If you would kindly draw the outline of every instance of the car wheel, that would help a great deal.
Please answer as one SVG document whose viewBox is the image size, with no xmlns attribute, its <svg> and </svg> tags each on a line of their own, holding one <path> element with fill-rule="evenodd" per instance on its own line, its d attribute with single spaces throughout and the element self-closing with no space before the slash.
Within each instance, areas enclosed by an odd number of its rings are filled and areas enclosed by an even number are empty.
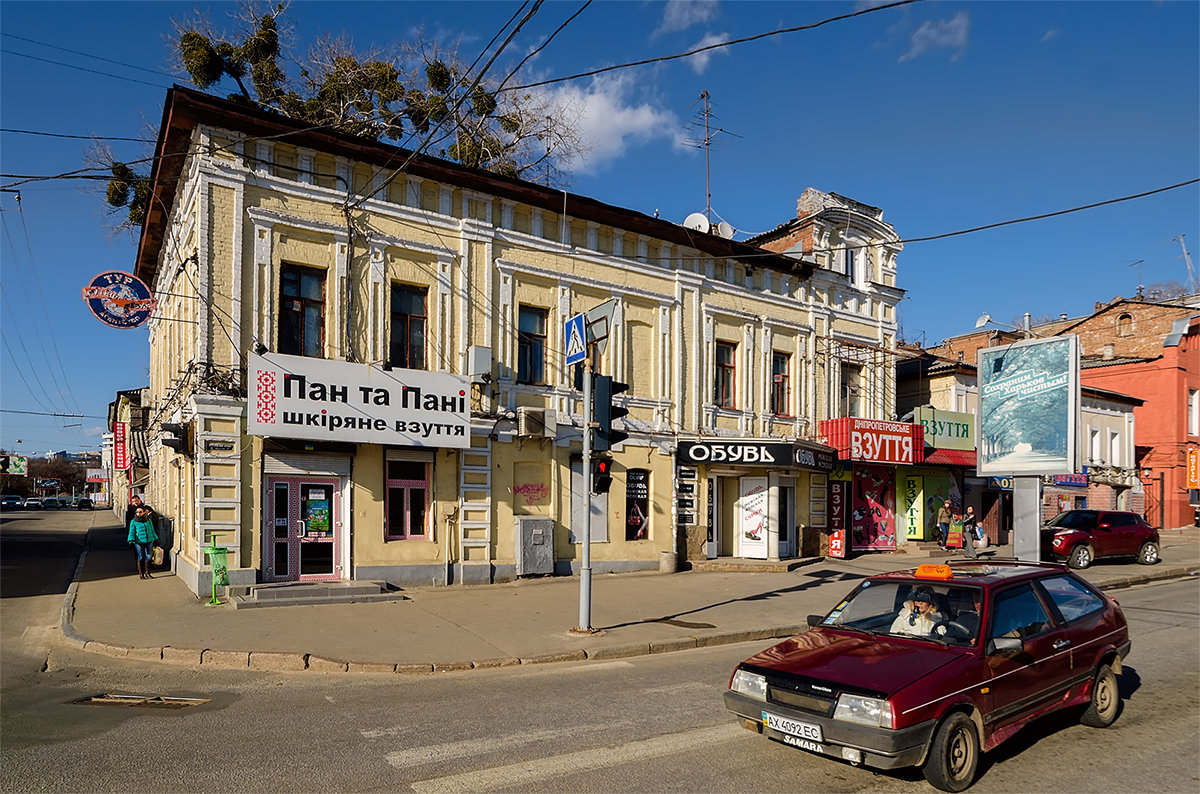
<svg viewBox="0 0 1200 794">
<path fill-rule="evenodd" d="M 1103 664 L 1098 668 L 1092 687 L 1091 698 L 1088 706 L 1081 718 L 1082 724 L 1092 727 L 1101 728 L 1109 727 L 1117 718 L 1120 702 L 1118 683 L 1115 675 L 1107 664 Z"/>
<path fill-rule="evenodd" d="M 1091 548 L 1086 544 L 1080 544 L 1073 549 L 1070 554 L 1068 560 L 1069 567 L 1073 569 L 1086 569 L 1091 563 L 1093 558 Z"/>
<path fill-rule="evenodd" d="M 1142 545 L 1137 558 L 1138 563 L 1145 565 L 1151 565 L 1159 562 L 1159 551 L 1158 544 L 1152 541 L 1147 541 Z"/>
<path fill-rule="evenodd" d="M 938 728 L 922 771 L 927 781 L 936 788 L 949 792 L 961 792 L 972 784 L 978 768 L 980 749 L 976 726 L 968 716 L 959 711 L 948 717 Z"/>
</svg>

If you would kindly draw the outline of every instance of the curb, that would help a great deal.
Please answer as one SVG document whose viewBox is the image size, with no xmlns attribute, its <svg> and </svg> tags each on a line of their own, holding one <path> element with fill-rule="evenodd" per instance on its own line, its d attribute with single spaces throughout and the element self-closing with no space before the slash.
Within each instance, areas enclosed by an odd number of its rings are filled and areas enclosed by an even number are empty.
<svg viewBox="0 0 1200 794">
<path fill-rule="evenodd" d="M 505 657 L 476 660 L 417 663 L 364 662 L 333 659 L 310 653 L 267 651 L 234 651 L 204 648 L 160 647 L 135 647 L 96 641 L 78 634 L 72 624 L 78 585 L 91 541 L 91 528 L 85 535 L 84 546 L 61 608 L 61 630 L 65 643 L 87 652 L 106 656 L 206 668 L 212 670 L 250 670 L 266 672 L 371 673 L 418 675 L 577 661 L 594 661 L 622 659 L 745 642 L 787 638 L 807 630 L 807 624 L 776 625 L 721 633 L 692 635 L 671 639 L 543 654 L 527 657 Z M 1118 578 L 1095 586 L 1102 591 L 1124 589 L 1141 584 L 1200 575 L 1200 566 L 1171 566 Z"/>
</svg>

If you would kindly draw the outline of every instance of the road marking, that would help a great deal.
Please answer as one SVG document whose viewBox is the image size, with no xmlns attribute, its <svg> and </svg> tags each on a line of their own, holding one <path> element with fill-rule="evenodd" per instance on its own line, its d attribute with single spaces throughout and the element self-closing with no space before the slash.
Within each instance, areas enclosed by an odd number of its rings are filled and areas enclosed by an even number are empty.
<svg viewBox="0 0 1200 794">
<path fill-rule="evenodd" d="M 539 759 L 519 762 L 453 775 L 413 782 L 410 787 L 418 794 L 452 794 L 513 788 L 536 788 L 539 782 L 551 778 L 603 769 L 608 767 L 706 748 L 747 734 L 737 722 L 725 724 L 629 742 L 619 745 L 575 752 Z"/>
</svg>

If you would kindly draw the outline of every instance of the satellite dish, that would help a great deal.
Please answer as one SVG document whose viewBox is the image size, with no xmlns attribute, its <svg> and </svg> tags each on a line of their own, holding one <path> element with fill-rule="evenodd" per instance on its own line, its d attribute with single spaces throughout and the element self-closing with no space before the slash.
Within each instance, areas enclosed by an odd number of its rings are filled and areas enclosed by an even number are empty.
<svg viewBox="0 0 1200 794">
<path fill-rule="evenodd" d="M 722 220 L 716 227 L 716 233 L 721 237 L 730 240 L 734 232 L 733 226 Z"/>
<path fill-rule="evenodd" d="M 695 212 L 687 216 L 683 224 L 687 228 L 694 231 L 702 231 L 707 232 L 709 228 L 709 220 L 703 213 Z"/>
</svg>

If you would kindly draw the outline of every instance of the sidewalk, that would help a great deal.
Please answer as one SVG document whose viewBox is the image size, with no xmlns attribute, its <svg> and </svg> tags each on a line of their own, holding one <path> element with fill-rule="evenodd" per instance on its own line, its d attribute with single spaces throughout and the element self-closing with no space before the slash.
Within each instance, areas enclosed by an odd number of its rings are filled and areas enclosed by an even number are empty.
<svg viewBox="0 0 1200 794">
<path fill-rule="evenodd" d="M 559 577 L 523 580 L 509 584 L 405 589 L 408 600 L 384 603 L 331 604 L 236 610 L 229 606 L 208 606 L 167 571 L 148 581 L 139 579 L 122 531 L 113 523 L 92 528 L 63 606 L 62 629 L 67 641 L 89 652 L 217 669 L 422 673 L 573 660 L 622 658 L 713 645 L 790 636 L 804 629 L 808 613 L 824 613 L 863 576 L 914 566 L 929 559 L 913 554 L 874 554 L 847 560 L 822 559 L 788 572 L 712 572 L 593 574 L 591 604 L 593 635 L 571 634 L 579 622 L 579 577 Z M 1200 573 L 1200 529 L 1186 527 L 1161 533 L 1161 563 L 1150 567 L 1129 563 L 1098 563 L 1081 573 L 1105 590 Z M 998 547 L 983 554 L 1011 555 L 1011 547 Z"/>
</svg>

